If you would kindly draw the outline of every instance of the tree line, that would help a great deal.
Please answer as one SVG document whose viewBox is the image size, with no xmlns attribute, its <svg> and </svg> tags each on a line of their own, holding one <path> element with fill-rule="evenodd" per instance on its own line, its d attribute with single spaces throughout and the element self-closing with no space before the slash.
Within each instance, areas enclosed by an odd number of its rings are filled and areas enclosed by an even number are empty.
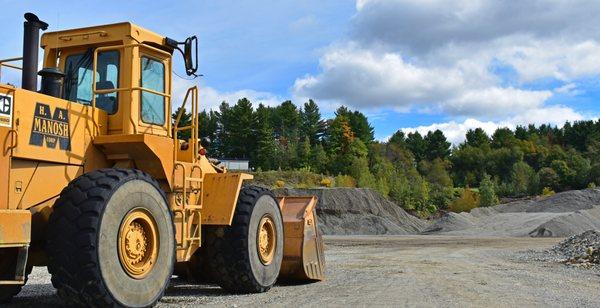
<svg viewBox="0 0 600 308">
<path fill-rule="evenodd" d="M 469 130 L 463 143 L 453 147 L 440 129 L 423 135 L 418 132 L 405 133 L 399 130 L 386 141 L 375 141 L 373 127 L 363 113 L 343 106 L 338 108 L 331 119 L 323 119 L 317 104 L 312 99 L 298 107 L 289 100 L 273 107 L 260 104 L 255 108 L 248 99 L 243 98 L 233 105 L 223 102 L 217 110 L 203 111 L 199 114 L 199 136 L 212 140 L 207 149 L 210 157 L 248 159 L 252 168 L 258 171 L 277 170 L 300 170 L 328 175 L 335 178 L 339 185 L 373 188 L 408 210 L 425 215 L 438 209 L 467 210 L 475 206 L 488 206 L 498 203 L 498 197 L 519 197 L 594 186 L 600 183 L 600 121 L 586 121 L 568 122 L 562 127 L 547 125 L 517 126 L 514 130 L 498 127 L 490 137 L 480 128 Z M 190 115 L 184 113 L 180 125 L 189 123 Z"/>
</svg>

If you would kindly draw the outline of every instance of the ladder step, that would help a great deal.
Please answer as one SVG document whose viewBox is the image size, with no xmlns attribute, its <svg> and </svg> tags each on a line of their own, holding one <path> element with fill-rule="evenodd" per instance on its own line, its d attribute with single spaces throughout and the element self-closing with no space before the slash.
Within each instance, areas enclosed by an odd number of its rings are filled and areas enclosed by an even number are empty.
<svg viewBox="0 0 600 308">
<path fill-rule="evenodd" d="M 186 181 L 195 182 L 203 182 L 203 179 L 201 178 L 186 177 L 185 179 Z"/>
<path fill-rule="evenodd" d="M 187 210 L 201 210 L 202 208 L 202 206 L 198 205 L 184 205 L 184 209 Z"/>
</svg>

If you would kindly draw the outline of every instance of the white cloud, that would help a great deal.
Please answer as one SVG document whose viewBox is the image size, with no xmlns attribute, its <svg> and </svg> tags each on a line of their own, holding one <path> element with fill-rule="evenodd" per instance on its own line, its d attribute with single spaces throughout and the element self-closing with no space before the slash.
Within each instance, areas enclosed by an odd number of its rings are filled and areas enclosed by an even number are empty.
<svg viewBox="0 0 600 308">
<path fill-rule="evenodd" d="M 343 47 L 333 47 L 320 60 L 321 73 L 315 76 L 308 76 L 296 80 L 294 87 L 295 94 L 302 97 L 312 97 L 317 99 L 347 104 L 359 108 L 391 107 L 401 111 L 416 110 L 431 112 L 443 112 L 453 115 L 485 116 L 491 118 L 515 114 L 539 107 L 552 95 L 552 91 L 532 91 L 509 87 L 503 88 L 493 84 L 496 80 L 470 63 L 458 62 L 453 68 L 419 66 L 407 62 L 397 53 L 362 49 L 353 44 L 349 44 Z"/>
<path fill-rule="evenodd" d="M 546 104 L 554 94 L 582 94 L 577 88 L 578 78 L 600 75 L 600 28 L 594 26 L 600 10 L 600 3 L 581 0 L 567 1 L 552 0 L 512 1 L 468 0 L 451 1 L 437 0 L 416 1 L 400 0 L 356 0 L 357 12 L 353 18 L 349 37 L 333 44 L 325 50 L 320 60 L 320 69 L 318 73 L 298 78 L 293 87 L 294 96 L 309 97 L 336 104 L 345 104 L 359 109 L 384 107 L 406 112 L 438 113 L 462 119 L 469 118 L 496 123 L 510 119 L 516 121 L 521 114 L 534 114 L 554 109 Z M 565 84 L 555 89 L 532 89 L 524 84 L 538 80 L 557 80 Z"/>
<path fill-rule="evenodd" d="M 368 43 L 379 42 L 404 47 L 416 53 L 421 53 L 450 44 L 458 45 L 476 42 L 488 42 L 496 39 L 525 33 L 536 39 L 543 39 L 561 36 L 567 36 L 578 39 L 591 37 L 600 38 L 600 29 L 595 26 L 600 10 L 598 2 L 582 0 L 561 1 L 557 0 L 502 1 L 486 0 L 460 0 L 456 1 L 434 0 L 419 1 L 401 0 L 358 0 L 357 5 L 357 13 L 354 18 L 353 39 Z"/>
<path fill-rule="evenodd" d="M 286 100 L 269 92 L 263 92 L 250 89 L 245 89 L 228 92 L 221 92 L 211 87 L 203 85 L 199 85 L 199 110 L 217 110 L 220 104 L 224 101 L 232 105 L 242 98 L 246 98 L 250 100 L 255 108 L 257 106 L 261 103 L 268 106 L 275 106 Z M 184 100 L 187 89 L 197 84 L 196 82 L 182 79 L 173 79 L 173 91 L 174 109 L 180 106 Z"/>
<path fill-rule="evenodd" d="M 469 118 L 461 122 L 453 121 L 422 126 L 402 128 L 401 130 L 407 133 L 417 131 L 423 135 L 430 131 L 438 129 L 444 132 L 444 134 L 453 145 L 457 145 L 464 141 L 466 132 L 470 129 L 482 128 L 490 137 L 496 129 L 500 127 L 507 127 L 514 130 L 517 125 L 524 125 L 533 124 L 537 125 L 546 124 L 561 126 L 567 121 L 574 121 L 587 119 L 586 117 L 576 112 L 570 108 L 561 106 L 552 106 L 528 111 L 527 113 L 504 119 L 500 121 L 481 121 L 473 118 Z"/>
</svg>

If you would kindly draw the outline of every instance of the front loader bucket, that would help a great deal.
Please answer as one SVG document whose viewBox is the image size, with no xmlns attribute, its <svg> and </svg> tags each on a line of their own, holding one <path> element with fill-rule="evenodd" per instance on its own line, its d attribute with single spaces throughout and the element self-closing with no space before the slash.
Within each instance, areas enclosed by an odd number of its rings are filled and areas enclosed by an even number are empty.
<svg viewBox="0 0 600 308">
<path fill-rule="evenodd" d="M 282 212 L 284 225 L 284 255 L 279 277 L 284 279 L 301 281 L 312 280 L 323 280 L 325 270 L 324 247 L 322 238 L 317 227 L 317 216 L 315 210 L 317 202 L 317 198 L 313 196 L 309 197 L 285 197 L 279 198 L 279 204 Z"/>
</svg>

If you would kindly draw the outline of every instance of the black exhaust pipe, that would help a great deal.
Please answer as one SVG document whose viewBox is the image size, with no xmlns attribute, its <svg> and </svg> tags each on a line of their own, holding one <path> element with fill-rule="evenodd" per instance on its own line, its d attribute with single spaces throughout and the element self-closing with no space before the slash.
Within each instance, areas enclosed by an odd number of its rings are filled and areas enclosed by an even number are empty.
<svg viewBox="0 0 600 308">
<path fill-rule="evenodd" d="M 26 20 L 24 24 L 23 52 L 22 69 L 22 88 L 32 91 L 37 91 L 38 56 L 39 46 L 39 30 L 45 30 L 48 28 L 48 24 L 42 21 L 33 13 L 26 13 L 24 16 Z"/>
</svg>

